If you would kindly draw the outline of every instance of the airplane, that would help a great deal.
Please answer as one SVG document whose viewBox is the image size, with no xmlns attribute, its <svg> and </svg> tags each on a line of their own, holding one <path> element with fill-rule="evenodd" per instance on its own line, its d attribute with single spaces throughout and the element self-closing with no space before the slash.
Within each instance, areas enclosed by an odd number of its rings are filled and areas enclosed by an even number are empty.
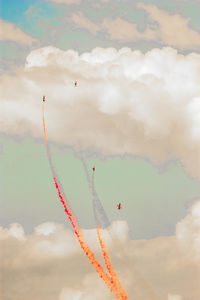
<svg viewBox="0 0 200 300">
<path fill-rule="evenodd" d="M 117 206 L 117 207 L 119 211 L 122 207 L 120 202 Z"/>
<path fill-rule="evenodd" d="M 95 170 L 95 166 L 93 166 L 93 173 Z"/>
<path fill-rule="evenodd" d="M 43 96 L 43 102 L 45 102 L 45 96 Z"/>
<path fill-rule="evenodd" d="M 77 81 L 75 81 L 74 85 L 75 83 L 75 88 L 77 85 Z"/>
</svg>

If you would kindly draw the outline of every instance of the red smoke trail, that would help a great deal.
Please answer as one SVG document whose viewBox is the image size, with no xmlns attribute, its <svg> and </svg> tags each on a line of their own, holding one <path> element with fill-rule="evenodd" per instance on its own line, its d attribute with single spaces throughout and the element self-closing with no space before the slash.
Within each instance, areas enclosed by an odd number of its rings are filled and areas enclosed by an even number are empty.
<svg viewBox="0 0 200 300">
<path fill-rule="evenodd" d="M 71 210 L 68 203 L 64 198 L 61 192 L 61 189 L 58 183 L 53 166 L 51 161 L 51 157 L 49 152 L 47 139 L 45 123 L 44 112 L 44 101 L 43 104 L 42 108 L 43 112 L 43 123 L 44 135 L 49 163 L 51 168 L 52 174 L 56 188 L 57 189 L 60 200 L 69 219 L 71 223 L 80 245 L 86 255 L 91 263 L 94 267 L 96 271 L 99 275 L 104 281 L 111 292 L 114 292 L 117 299 L 120 299 L 118 293 L 118 292 L 112 278 L 110 278 L 98 261 L 95 256 L 94 254 L 88 246 L 87 243 L 84 238 L 82 231 L 77 222 L 75 216 Z M 124 299 L 129 299 L 127 298 L 121 298 Z"/>
<path fill-rule="evenodd" d="M 109 256 L 108 252 L 106 248 L 106 245 L 103 239 L 100 228 L 99 227 L 97 223 L 96 225 L 97 235 L 98 237 L 104 259 L 104 261 L 108 271 L 112 278 L 116 288 L 119 292 L 119 294 L 123 300 L 128 300 L 128 297 L 122 287 L 119 279 L 112 265 L 111 260 Z M 94 173 L 93 171 L 92 180 L 92 188 L 93 198 L 94 196 Z"/>
</svg>

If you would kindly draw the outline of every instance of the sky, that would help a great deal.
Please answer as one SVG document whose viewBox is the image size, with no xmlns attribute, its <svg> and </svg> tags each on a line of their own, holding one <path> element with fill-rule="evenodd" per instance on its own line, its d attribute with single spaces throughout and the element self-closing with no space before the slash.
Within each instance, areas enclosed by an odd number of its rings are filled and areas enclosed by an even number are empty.
<svg viewBox="0 0 200 300">
<path fill-rule="evenodd" d="M 200 46 L 200 1 L 178 0 L 169 1 L 153 0 L 139 1 L 129 0 L 0 0 L 0 79 L 1 83 L 0 104 L 0 249 L 0 294 L 5 300 L 14 299 L 26 300 L 39 299 L 78 300 L 103 299 L 115 299 L 95 272 L 81 251 L 66 215 L 61 205 L 54 185 L 44 142 L 42 116 L 42 96 L 46 95 L 45 116 L 47 135 L 53 165 L 69 201 L 88 242 L 100 258 L 100 252 L 95 233 L 96 220 L 93 211 L 93 198 L 86 169 L 92 177 L 92 169 L 95 165 L 95 186 L 96 196 L 101 203 L 109 220 L 110 227 L 102 229 L 114 265 L 129 299 L 190 300 L 198 300 L 200 296 L 198 281 L 200 270 L 198 253 L 200 226 Z M 118 241 L 117 246 L 112 236 L 114 231 Z M 123 205 L 120 211 L 116 207 L 119 202 Z M 157 298 L 151 296 L 150 289 L 155 294 Z M 77 87 L 73 84 L 77 79 Z"/>
</svg>

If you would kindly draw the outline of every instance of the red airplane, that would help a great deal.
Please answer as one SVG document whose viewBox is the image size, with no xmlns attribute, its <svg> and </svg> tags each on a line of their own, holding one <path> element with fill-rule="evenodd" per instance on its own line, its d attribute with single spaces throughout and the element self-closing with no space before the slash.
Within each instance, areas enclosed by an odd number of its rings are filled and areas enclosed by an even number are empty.
<svg viewBox="0 0 200 300">
<path fill-rule="evenodd" d="M 43 96 L 43 102 L 45 102 L 45 96 Z"/>
<path fill-rule="evenodd" d="M 93 173 L 95 170 L 95 166 L 93 166 Z"/>
<path fill-rule="evenodd" d="M 120 202 L 117 206 L 118 209 L 120 210 L 122 207 Z"/>
<path fill-rule="evenodd" d="M 75 83 L 75 88 L 77 85 L 77 81 L 75 81 L 74 85 Z"/>
</svg>

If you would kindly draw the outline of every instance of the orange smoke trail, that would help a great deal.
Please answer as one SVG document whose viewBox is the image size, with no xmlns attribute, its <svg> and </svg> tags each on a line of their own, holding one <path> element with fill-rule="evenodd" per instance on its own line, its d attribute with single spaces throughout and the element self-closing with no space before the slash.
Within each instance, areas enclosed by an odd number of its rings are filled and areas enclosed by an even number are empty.
<svg viewBox="0 0 200 300">
<path fill-rule="evenodd" d="M 118 292 L 122 300 L 128 300 L 128 297 L 122 287 L 118 277 L 116 273 L 115 272 L 113 267 L 109 256 L 106 247 L 106 245 L 102 237 L 100 229 L 97 224 L 96 229 L 97 229 L 97 233 L 99 241 L 102 251 L 102 252 L 106 266 L 110 275 L 113 280 L 114 284 L 116 288 L 119 292 Z"/>
<path fill-rule="evenodd" d="M 152 299 L 153 300 L 158 300 L 158 296 L 148 283 L 144 280 L 136 269 L 132 269 L 132 272 L 134 272 L 134 274 L 136 281 L 134 282 L 139 285 L 141 290 L 140 290 L 139 294 L 135 289 L 135 296 L 136 294 L 139 298 L 142 295 L 146 298 L 148 295 L 148 300 Z M 114 246 L 120 248 L 121 255 L 124 257 L 126 257 L 126 252 L 124 252 L 123 247 L 120 241 L 115 235 L 108 230 L 109 233 L 114 243 Z M 97 226 L 96 224 L 97 229 L 97 233 L 100 245 L 101 245 L 102 250 L 102 254 L 105 248 L 102 244 L 103 240 L 101 236 L 101 232 L 98 225 Z M 94 173 L 93 171 L 92 180 L 92 192 L 94 198 L 96 192 L 96 190 L 95 192 L 94 181 Z M 105 263 L 108 270 L 112 277 L 115 277 L 111 274 L 110 270 L 110 267 L 108 267 L 108 261 L 107 263 L 105 259 L 107 259 L 103 253 Z M 82 160 L 84 167 L 87 173 L 87 169 L 84 161 L 82 157 Z M 121 298 L 123 299 L 127 299 L 125 295 L 125 298 Z M 88 177 L 89 181 L 90 181 L 89 175 Z M 98 220 L 96 220 L 97 224 L 98 224 Z M 145 295 L 143 294 L 144 292 L 145 294 Z M 101 239 L 102 241 L 99 240 Z"/>
<path fill-rule="evenodd" d="M 113 280 L 115 286 L 119 293 L 119 294 L 123 300 L 128 300 L 128 297 L 122 287 L 119 279 L 112 265 L 111 260 L 109 256 L 108 252 L 106 248 L 106 245 L 103 239 L 100 228 L 99 227 L 97 223 L 96 226 L 97 234 L 99 242 L 102 252 L 104 259 L 105 264 L 110 275 Z M 92 180 L 92 188 L 93 198 L 94 196 L 94 173 L 93 171 Z"/>
<path fill-rule="evenodd" d="M 44 114 L 44 101 L 42 106 L 43 118 L 43 125 L 44 137 L 47 151 L 48 153 L 48 145 L 46 131 L 45 121 Z"/>
<path fill-rule="evenodd" d="M 75 216 L 72 212 L 67 202 L 64 198 L 61 192 L 55 173 L 51 160 L 51 157 L 49 152 L 47 139 L 45 123 L 44 112 L 44 102 L 43 105 L 43 125 L 44 135 L 48 157 L 55 185 L 58 192 L 58 195 L 66 213 L 71 223 L 80 245 L 86 255 L 91 263 L 94 267 L 96 271 L 99 275 L 104 281 L 112 293 L 113 291 L 117 299 L 119 299 L 118 291 L 117 290 L 112 278 L 110 278 L 101 265 L 87 244 L 87 243 L 84 238 L 82 231 L 77 222 Z"/>
</svg>

